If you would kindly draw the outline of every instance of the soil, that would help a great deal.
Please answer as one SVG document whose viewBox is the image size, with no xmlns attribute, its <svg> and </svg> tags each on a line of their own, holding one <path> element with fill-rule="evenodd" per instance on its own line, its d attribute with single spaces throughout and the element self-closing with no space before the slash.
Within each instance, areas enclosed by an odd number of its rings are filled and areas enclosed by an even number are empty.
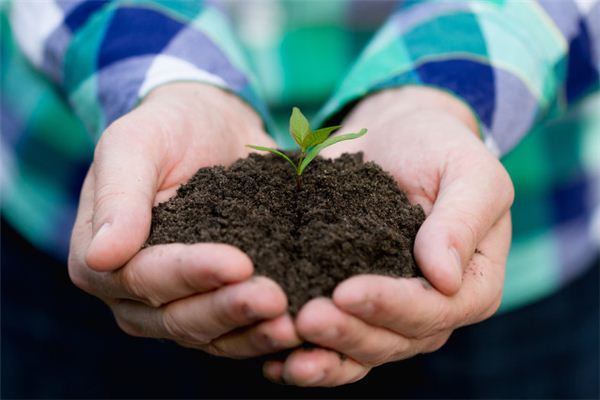
<svg viewBox="0 0 600 400">
<path fill-rule="evenodd" d="M 153 208 L 152 227 L 147 245 L 170 243 L 223 242 L 239 247 L 253 260 L 256 274 L 270 277 L 281 285 L 288 296 L 292 316 L 311 298 L 330 295 L 338 283 L 356 274 L 377 274 L 400 277 L 420 276 L 412 252 L 416 232 L 426 217 L 420 206 L 410 204 L 391 176 L 372 162 L 363 162 L 363 154 L 344 154 L 334 161 L 317 157 L 306 169 L 301 190 L 297 191 L 292 169 L 287 162 L 278 157 L 254 154 L 239 160 L 227 168 L 219 166 L 200 169 L 187 184 L 180 186 L 175 197 Z"/>
</svg>

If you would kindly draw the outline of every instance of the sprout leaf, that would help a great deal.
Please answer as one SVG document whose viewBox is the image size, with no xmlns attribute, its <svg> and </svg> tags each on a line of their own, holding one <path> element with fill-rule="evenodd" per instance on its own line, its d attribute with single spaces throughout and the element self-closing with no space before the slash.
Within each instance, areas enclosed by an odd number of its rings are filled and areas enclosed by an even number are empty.
<svg viewBox="0 0 600 400">
<path fill-rule="evenodd" d="M 299 167 L 299 174 L 302 174 L 307 165 L 325 148 L 330 146 L 341 141 L 349 140 L 357 138 L 362 136 L 367 133 L 367 129 L 362 128 L 358 133 L 350 133 L 342 135 L 331 137 L 325 140 L 325 141 L 311 149 L 306 156 Z"/>
<path fill-rule="evenodd" d="M 332 132 L 340 128 L 341 124 L 336 126 L 326 127 L 310 133 L 305 139 L 302 146 L 303 148 L 307 149 L 313 146 L 318 145 L 322 143 L 330 136 Z"/>
<path fill-rule="evenodd" d="M 269 152 L 279 156 L 283 158 L 291 164 L 295 171 L 296 169 L 297 171 L 297 167 L 296 165 L 287 155 L 280 151 L 279 150 L 267 147 L 258 146 L 252 145 L 245 145 L 248 147 L 256 150 Z"/>
<path fill-rule="evenodd" d="M 290 119 L 290 132 L 298 145 L 302 147 L 302 145 L 306 138 L 311 132 L 308 120 L 306 118 L 302 113 L 299 108 L 293 106 L 293 110 Z"/>
<path fill-rule="evenodd" d="M 296 176 L 296 190 L 300 192 L 302 185 L 302 173 L 312 160 L 325 148 L 341 141 L 353 139 L 363 136 L 367 131 L 367 129 L 362 129 L 357 133 L 352 133 L 331 137 L 329 136 L 342 126 L 334 126 L 321 128 L 316 131 L 312 131 L 308 121 L 299 108 L 293 107 L 292 113 L 290 117 L 290 134 L 300 148 L 300 154 L 296 163 L 289 157 L 279 150 L 267 147 L 252 145 L 246 145 L 247 147 L 261 151 L 266 151 L 281 157 L 287 161 L 293 168 Z"/>
</svg>

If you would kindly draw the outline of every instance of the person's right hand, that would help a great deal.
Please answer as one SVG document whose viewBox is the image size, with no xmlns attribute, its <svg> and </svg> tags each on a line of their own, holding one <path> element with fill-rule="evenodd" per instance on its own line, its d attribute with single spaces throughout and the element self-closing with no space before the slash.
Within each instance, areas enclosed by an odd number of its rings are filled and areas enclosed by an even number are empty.
<svg viewBox="0 0 600 400">
<path fill-rule="evenodd" d="M 69 275 L 76 286 L 102 299 L 112 310 L 119 326 L 127 333 L 136 336 L 170 339 L 184 346 L 201 349 L 213 354 L 237 358 L 250 357 L 297 346 L 299 342 L 291 319 L 287 313 L 287 297 L 275 282 L 263 277 L 252 277 L 253 267 L 250 260 L 243 252 L 229 245 L 204 243 L 190 245 L 174 244 L 154 246 L 140 250 L 149 233 L 152 205 L 166 200 L 201 167 L 219 164 L 226 165 L 247 154 L 246 144 L 274 145 L 261 127 L 259 117 L 245 104 L 234 96 L 216 88 L 196 83 L 176 83 L 163 86 L 155 90 L 135 109 L 112 124 L 103 134 L 95 150 L 94 159 L 83 185 L 78 213 L 72 235 L 69 258 Z"/>
<path fill-rule="evenodd" d="M 452 96 L 435 88 L 405 86 L 373 94 L 357 104 L 343 122 L 345 131 L 355 131 L 366 126 L 369 130 L 368 134 L 356 140 L 342 142 L 325 150 L 322 155 L 335 158 L 343 153 L 362 151 L 366 160 L 376 162 L 393 177 L 411 202 L 422 205 L 427 217 L 419 229 L 414 242 L 414 257 L 426 281 L 421 278 L 396 278 L 373 275 L 353 276 L 337 286 L 329 299 L 313 299 L 301 308 L 294 322 L 300 338 L 319 347 L 311 350 L 297 349 L 283 361 L 275 360 L 265 364 L 264 373 L 269 379 L 304 386 L 335 386 L 361 380 L 373 367 L 437 350 L 445 343 L 454 330 L 489 318 L 498 308 L 501 300 L 505 266 L 511 239 L 510 207 L 513 201 L 514 189 L 508 173 L 478 137 L 476 117 L 466 105 Z"/>
</svg>

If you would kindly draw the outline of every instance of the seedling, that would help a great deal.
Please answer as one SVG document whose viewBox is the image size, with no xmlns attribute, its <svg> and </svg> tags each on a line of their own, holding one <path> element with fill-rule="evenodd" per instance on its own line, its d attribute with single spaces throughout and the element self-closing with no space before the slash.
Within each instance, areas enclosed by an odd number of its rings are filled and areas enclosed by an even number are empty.
<svg viewBox="0 0 600 400">
<path fill-rule="evenodd" d="M 279 150 L 267 147 L 251 145 L 246 146 L 261 151 L 267 151 L 283 158 L 293 167 L 295 173 L 297 190 L 301 190 L 302 184 L 302 174 L 306 168 L 310 163 L 323 149 L 341 141 L 354 139 L 362 136 L 367 133 L 367 129 L 362 129 L 357 133 L 351 133 L 330 137 L 333 132 L 341 127 L 340 125 L 322 128 L 315 131 L 311 129 L 308 121 L 299 108 L 294 107 L 290 118 L 290 134 L 300 148 L 300 153 L 296 162 Z"/>
</svg>

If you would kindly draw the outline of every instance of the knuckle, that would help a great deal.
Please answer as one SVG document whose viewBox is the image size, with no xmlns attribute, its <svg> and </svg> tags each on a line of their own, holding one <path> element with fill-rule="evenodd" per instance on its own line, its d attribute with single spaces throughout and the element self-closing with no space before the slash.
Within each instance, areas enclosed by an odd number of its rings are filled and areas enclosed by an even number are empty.
<svg viewBox="0 0 600 400">
<path fill-rule="evenodd" d="M 146 289 L 147 283 L 138 269 L 126 266 L 125 265 L 117 274 L 119 282 L 126 291 L 130 293 L 133 297 L 137 298 L 154 307 L 158 307 L 162 305 L 162 301 L 158 298 L 149 293 Z"/>
<path fill-rule="evenodd" d="M 191 341 L 192 338 L 188 331 L 179 320 L 174 315 L 168 308 L 162 312 L 161 319 L 162 324 L 166 331 L 169 336 L 178 340 Z"/>
<path fill-rule="evenodd" d="M 90 282 L 88 278 L 83 271 L 83 267 L 80 262 L 75 260 L 70 254 L 68 262 L 68 274 L 70 279 L 75 286 L 84 291 L 90 293 L 92 288 Z"/>
<path fill-rule="evenodd" d="M 224 344 L 217 340 L 204 344 L 204 350 L 208 353 L 216 356 L 235 359 L 241 359 L 246 357 L 233 354 L 230 353 Z"/>
<path fill-rule="evenodd" d="M 195 329 L 185 323 L 182 319 L 177 317 L 173 311 L 168 307 L 163 309 L 160 316 L 162 325 L 168 337 L 179 341 L 183 341 L 200 345 L 207 345 L 213 339 L 205 334 L 199 329 Z"/>
<path fill-rule="evenodd" d="M 496 170 L 496 179 L 498 183 L 497 187 L 502 188 L 500 192 L 501 200 L 504 205 L 508 208 L 512 205 L 515 195 L 515 191 L 514 186 L 509 174 L 505 168 L 498 162 Z"/>
<path fill-rule="evenodd" d="M 412 355 L 413 350 L 412 341 L 407 338 L 402 338 L 391 350 L 386 360 L 387 361 L 395 361 L 402 360 L 408 358 Z"/>
<path fill-rule="evenodd" d="M 138 326 L 132 322 L 120 316 L 115 315 L 115 320 L 119 328 L 128 335 L 136 337 L 142 337 L 143 335 L 142 329 Z"/>
<path fill-rule="evenodd" d="M 446 334 L 442 334 L 432 339 L 432 340 L 422 351 L 422 353 L 429 353 L 437 351 L 445 345 L 449 339 L 450 335 L 450 333 Z"/>
</svg>

